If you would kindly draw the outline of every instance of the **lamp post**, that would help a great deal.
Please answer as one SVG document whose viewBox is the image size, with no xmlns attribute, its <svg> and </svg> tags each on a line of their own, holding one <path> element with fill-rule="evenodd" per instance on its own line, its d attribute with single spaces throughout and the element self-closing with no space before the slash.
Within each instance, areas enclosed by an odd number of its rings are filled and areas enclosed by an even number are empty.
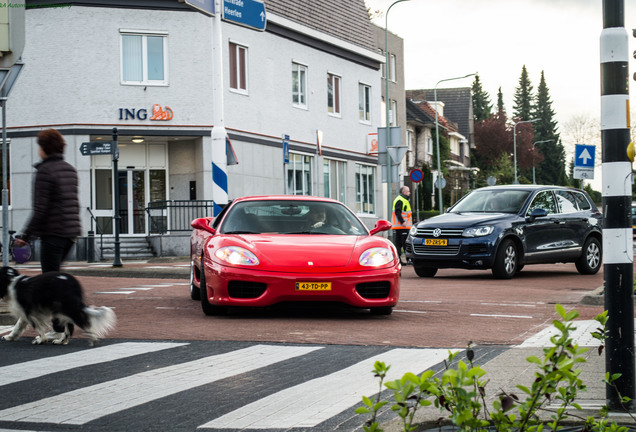
<svg viewBox="0 0 636 432">
<path fill-rule="evenodd" d="M 528 120 L 516 122 L 513 127 L 513 141 L 514 163 L 514 179 L 513 183 L 515 184 L 519 184 L 517 174 L 517 166 L 516 145 L 516 128 L 518 124 L 527 123 L 531 123 L 541 120 L 537 118 L 537 119 Z"/>
<path fill-rule="evenodd" d="M 440 154 L 439 137 L 438 105 L 437 96 L 437 88 L 439 84 L 443 82 L 457 80 L 466 78 L 472 76 L 476 76 L 475 72 L 464 76 L 445 79 L 443 79 L 437 82 L 434 88 L 435 114 L 436 141 L 437 163 L 438 176 L 437 181 L 439 214 L 443 214 L 442 187 L 442 182 L 443 176 L 441 168 Z"/>
<path fill-rule="evenodd" d="M 410 0 L 395 0 L 388 8 L 385 15 L 385 97 L 385 115 L 386 137 L 386 145 L 387 149 L 386 153 L 387 167 L 387 209 L 388 207 L 387 219 L 391 221 L 392 205 L 392 183 L 391 179 L 392 169 L 392 160 L 387 148 L 391 146 L 391 133 L 389 117 L 390 111 L 389 84 L 389 69 L 390 65 L 389 61 L 388 36 L 388 16 L 391 9 L 395 4 Z"/>
<path fill-rule="evenodd" d="M 535 171 L 535 167 L 534 150 L 533 152 L 533 184 L 536 184 Z M 533 151 L 536 145 L 536 144 L 550 142 L 555 141 L 552 139 L 548 140 L 537 141 L 533 143 Z"/>
</svg>

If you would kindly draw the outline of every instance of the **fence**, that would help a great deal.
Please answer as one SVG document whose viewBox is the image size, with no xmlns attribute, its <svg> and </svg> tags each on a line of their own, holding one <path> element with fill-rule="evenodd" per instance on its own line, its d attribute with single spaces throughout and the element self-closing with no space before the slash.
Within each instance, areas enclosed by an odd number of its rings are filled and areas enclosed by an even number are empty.
<svg viewBox="0 0 636 432">
<path fill-rule="evenodd" d="M 145 210 L 148 216 L 150 232 L 152 234 L 163 234 L 167 232 L 192 231 L 190 224 L 192 220 L 202 217 L 209 217 L 213 216 L 213 200 L 166 200 L 149 202 Z"/>
</svg>

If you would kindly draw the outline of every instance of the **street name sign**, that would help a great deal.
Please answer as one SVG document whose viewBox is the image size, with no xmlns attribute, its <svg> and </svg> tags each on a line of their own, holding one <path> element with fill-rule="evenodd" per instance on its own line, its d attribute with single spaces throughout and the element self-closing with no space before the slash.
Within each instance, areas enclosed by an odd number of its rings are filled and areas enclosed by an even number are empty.
<svg viewBox="0 0 636 432">
<path fill-rule="evenodd" d="M 98 141 L 94 142 L 85 142 L 81 144 L 80 149 L 82 155 L 96 155 L 113 154 L 116 147 L 116 143 L 112 141 Z"/>
<path fill-rule="evenodd" d="M 241 25 L 257 30 L 264 31 L 266 26 L 266 15 L 265 6 L 262 1 L 254 0 L 223 0 L 223 12 L 222 16 L 225 21 L 229 21 Z"/>
<path fill-rule="evenodd" d="M 591 145 L 575 144 L 574 167 L 573 177 L 576 179 L 594 179 L 595 153 L 595 146 Z"/>
<path fill-rule="evenodd" d="M 207 15 L 212 16 L 215 14 L 215 0 L 180 0 L 178 1 L 183 2 L 195 9 Z"/>
</svg>

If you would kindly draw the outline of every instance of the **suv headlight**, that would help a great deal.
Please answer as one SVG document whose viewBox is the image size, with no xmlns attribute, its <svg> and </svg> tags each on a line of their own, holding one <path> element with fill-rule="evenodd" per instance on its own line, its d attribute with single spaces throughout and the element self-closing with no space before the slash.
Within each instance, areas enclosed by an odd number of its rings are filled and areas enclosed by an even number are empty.
<svg viewBox="0 0 636 432">
<path fill-rule="evenodd" d="M 417 227 L 418 226 L 414 225 L 410 228 L 409 233 L 409 235 L 413 237 L 415 237 L 417 234 Z"/>
<path fill-rule="evenodd" d="M 463 237 L 477 237 L 490 235 L 494 230 L 494 226 L 481 226 L 479 227 L 474 227 L 465 229 L 462 234 Z"/>
</svg>

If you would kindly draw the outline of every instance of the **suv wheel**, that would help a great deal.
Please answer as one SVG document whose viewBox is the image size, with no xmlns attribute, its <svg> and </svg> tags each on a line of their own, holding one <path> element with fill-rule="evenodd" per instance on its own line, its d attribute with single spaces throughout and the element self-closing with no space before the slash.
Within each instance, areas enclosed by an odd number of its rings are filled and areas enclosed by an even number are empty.
<svg viewBox="0 0 636 432">
<path fill-rule="evenodd" d="M 495 278 L 500 279 L 511 279 L 515 274 L 519 265 L 518 258 L 517 249 L 514 242 L 509 239 L 504 239 L 497 252 L 494 265 L 492 269 L 492 272 Z"/>
<path fill-rule="evenodd" d="M 581 255 L 575 264 L 577 269 L 580 274 L 587 274 L 589 275 L 596 274 L 599 270 L 601 266 L 602 255 L 600 242 L 595 237 L 591 237 L 586 240 Z"/>
<path fill-rule="evenodd" d="M 413 261 L 413 266 L 416 274 L 420 277 L 424 277 L 431 278 L 435 276 L 438 270 L 437 268 L 431 267 L 426 267 L 420 266 L 416 263 L 418 262 Z"/>
</svg>

